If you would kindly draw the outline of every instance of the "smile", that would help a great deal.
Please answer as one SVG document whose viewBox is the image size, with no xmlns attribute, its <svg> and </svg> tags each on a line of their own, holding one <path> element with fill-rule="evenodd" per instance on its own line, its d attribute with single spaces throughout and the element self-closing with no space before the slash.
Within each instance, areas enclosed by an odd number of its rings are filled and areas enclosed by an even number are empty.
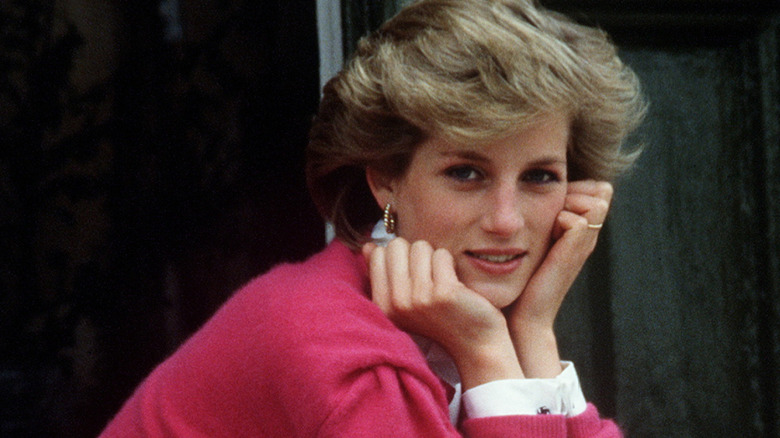
<svg viewBox="0 0 780 438">
<path fill-rule="evenodd" d="M 482 272 L 492 276 L 501 276 L 510 274 L 516 271 L 521 265 L 527 252 L 520 250 L 480 250 L 478 251 L 466 251 L 464 253 L 472 266 Z"/>
<path fill-rule="evenodd" d="M 522 256 L 519 254 L 497 255 L 483 254 L 479 254 L 471 252 L 466 252 L 466 254 L 472 257 L 489 262 L 494 263 L 503 263 L 510 262 Z"/>
</svg>

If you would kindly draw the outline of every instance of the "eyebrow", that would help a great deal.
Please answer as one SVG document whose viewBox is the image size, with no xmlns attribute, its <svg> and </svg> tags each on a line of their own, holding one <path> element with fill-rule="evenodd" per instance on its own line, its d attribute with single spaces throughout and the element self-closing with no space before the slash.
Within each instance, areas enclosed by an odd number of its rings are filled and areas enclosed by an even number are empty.
<svg viewBox="0 0 780 438">
<path fill-rule="evenodd" d="M 484 155 L 478 152 L 470 150 L 458 150 L 454 151 L 449 151 L 439 152 L 439 155 L 445 157 L 453 157 L 471 160 L 473 161 L 486 163 L 491 161 L 490 159 Z M 566 159 L 561 159 L 554 156 L 544 156 L 530 162 L 529 164 L 533 166 L 562 165 L 567 165 L 568 163 Z"/>
<path fill-rule="evenodd" d="M 469 150 L 457 150 L 453 151 L 449 151 L 439 152 L 439 155 L 449 158 L 449 157 L 453 157 L 471 160 L 481 162 L 489 162 L 490 160 L 485 156 L 475 151 Z"/>
</svg>

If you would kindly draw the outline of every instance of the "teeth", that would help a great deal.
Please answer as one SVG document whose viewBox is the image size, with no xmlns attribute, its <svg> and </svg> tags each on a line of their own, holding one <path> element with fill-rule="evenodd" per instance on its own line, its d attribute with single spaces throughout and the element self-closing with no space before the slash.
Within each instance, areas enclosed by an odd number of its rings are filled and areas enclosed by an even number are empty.
<svg viewBox="0 0 780 438">
<path fill-rule="evenodd" d="M 514 259 L 518 257 L 517 255 L 491 255 L 475 254 L 471 254 L 476 258 L 494 263 L 504 263 Z"/>
</svg>

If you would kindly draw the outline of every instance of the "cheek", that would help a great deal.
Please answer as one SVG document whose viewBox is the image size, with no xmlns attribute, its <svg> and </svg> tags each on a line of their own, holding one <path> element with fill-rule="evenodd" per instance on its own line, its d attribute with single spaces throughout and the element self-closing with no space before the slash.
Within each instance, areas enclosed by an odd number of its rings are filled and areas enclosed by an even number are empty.
<svg viewBox="0 0 780 438">
<path fill-rule="evenodd" d="M 548 243 L 558 217 L 559 213 L 563 210 L 565 202 L 565 192 L 543 200 L 535 205 L 533 209 L 534 214 L 531 219 L 535 224 L 534 229 L 540 234 L 541 240 Z"/>
<path fill-rule="evenodd" d="M 406 212 L 400 231 L 402 236 L 408 240 L 426 240 L 435 247 L 446 247 L 447 240 L 456 235 L 460 227 L 459 223 L 465 215 L 452 203 L 434 199 L 427 199 L 414 202 L 415 208 Z"/>
<path fill-rule="evenodd" d="M 448 242 L 463 231 L 463 224 L 468 216 L 467 206 L 451 194 L 444 193 L 436 187 L 421 185 L 425 189 L 405 192 L 399 203 L 399 235 L 410 241 L 423 240 L 427 241 L 435 247 L 449 247 Z"/>
</svg>

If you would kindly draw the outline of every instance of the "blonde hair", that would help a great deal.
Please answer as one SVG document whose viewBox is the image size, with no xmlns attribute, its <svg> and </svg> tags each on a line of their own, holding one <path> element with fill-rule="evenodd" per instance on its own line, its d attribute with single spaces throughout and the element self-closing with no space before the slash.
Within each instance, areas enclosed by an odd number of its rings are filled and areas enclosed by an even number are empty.
<svg viewBox="0 0 780 438">
<path fill-rule="evenodd" d="M 571 116 L 572 139 L 568 148 L 569 179 L 612 180 L 632 164 L 640 152 L 623 150 L 623 141 L 641 121 L 645 107 L 636 75 L 617 57 L 617 50 L 603 31 L 574 23 L 563 15 L 544 9 L 530 0 L 419 0 L 406 7 L 376 31 L 360 40 L 356 51 L 344 70 L 326 84 L 318 113 L 314 121 L 307 150 L 307 179 L 310 192 L 323 217 L 334 224 L 337 237 L 354 246 L 365 240 L 365 227 L 378 219 L 380 213 L 365 181 L 365 168 L 374 167 L 394 178 L 404 173 L 417 146 L 429 136 L 441 136 L 458 142 L 479 142 L 517 131 L 546 115 L 563 112 Z"/>
</svg>

